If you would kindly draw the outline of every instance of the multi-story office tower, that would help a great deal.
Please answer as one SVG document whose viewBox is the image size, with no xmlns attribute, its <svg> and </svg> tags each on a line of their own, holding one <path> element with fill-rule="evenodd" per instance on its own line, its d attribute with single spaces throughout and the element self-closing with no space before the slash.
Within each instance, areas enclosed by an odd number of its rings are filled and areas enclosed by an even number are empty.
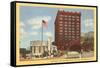
<svg viewBox="0 0 100 68">
<path fill-rule="evenodd" d="M 67 12 L 69 11 L 65 12 L 64 10 L 58 10 L 58 11 L 55 22 L 55 45 L 57 46 L 58 50 L 62 50 L 60 51 L 65 50 L 75 50 L 76 48 L 76 50 L 80 49 L 80 38 L 81 30 L 80 32 L 81 28 L 81 25 L 80 27 L 81 23 L 81 13 L 79 12 Z"/>
</svg>

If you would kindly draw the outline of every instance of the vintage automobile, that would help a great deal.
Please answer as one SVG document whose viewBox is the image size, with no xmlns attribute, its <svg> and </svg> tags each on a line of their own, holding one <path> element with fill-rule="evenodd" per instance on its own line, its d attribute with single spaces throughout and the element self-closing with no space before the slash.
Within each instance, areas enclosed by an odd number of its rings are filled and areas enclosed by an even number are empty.
<svg viewBox="0 0 100 68">
<path fill-rule="evenodd" d="M 79 52 L 75 51 L 71 51 L 67 53 L 67 58 L 81 58 L 81 54 Z"/>
</svg>

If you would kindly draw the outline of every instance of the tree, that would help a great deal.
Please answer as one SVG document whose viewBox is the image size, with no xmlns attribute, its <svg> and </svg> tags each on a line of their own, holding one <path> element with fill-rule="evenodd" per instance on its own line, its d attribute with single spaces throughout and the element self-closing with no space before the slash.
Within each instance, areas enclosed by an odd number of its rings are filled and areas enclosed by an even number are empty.
<svg viewBox="0 0 100 68">
<path fill-rule="evenodd" d="M 24 59 L 25 57 L 26 59 L 26 49 L 24 48 L 20 48 L 20 53 Z"/>
</svg>

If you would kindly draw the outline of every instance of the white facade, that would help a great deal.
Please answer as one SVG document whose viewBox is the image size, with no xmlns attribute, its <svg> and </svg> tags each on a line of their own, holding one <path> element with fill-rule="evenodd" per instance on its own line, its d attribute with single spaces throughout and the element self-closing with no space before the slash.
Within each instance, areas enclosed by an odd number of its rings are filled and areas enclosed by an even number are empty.
<svg viewBox="0 0 100 68">
<path fill-rule="evenodd" d="M 31 41 L 30 44 L 32 47 L 31 48 L 32 52 L 32 56 L 38 56 L 38 57 L 42 56 L 44 52 L 48 52 L 48 53 L 50 56 L 54 49 L 55 50 L 57 51 L 57 47 L 53 45 L 52 44 L 50 39 L 47 40 L 49 41 L 44 41 L 42 42 L 38 40 L 36 41 Z"/>
</svg>

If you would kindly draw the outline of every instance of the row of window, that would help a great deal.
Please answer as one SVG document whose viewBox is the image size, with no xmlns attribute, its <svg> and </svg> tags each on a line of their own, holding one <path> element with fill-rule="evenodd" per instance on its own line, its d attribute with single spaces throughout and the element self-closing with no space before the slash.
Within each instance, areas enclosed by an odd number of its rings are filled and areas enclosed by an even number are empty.
<svg viewBox="0 0 100 68">
<path fill-rule="evenodd" d="M 59 29 L 64 29 L 64 31 L 69 30 L 67 31 L 72 30 L 79 30 L 79 28 L 69 28 L 71 27 L 67 28 L 66 27 L 64 28 L 60 27 Z"/>
<path fill-rule="evenodd" d="M 80 37 L 77 37 L 73 38 L 66 38 L 60 39 L 57 41 L 66 40 L 75 40 L 80 39 Z"/>
<path fill-rule="evenodd" d="M 70 29 L 66 30 L 64 30 L 60 29 L 59 32 L 72 32 L 72 33 L 76 32 L 76 33 L 80 31 L 75 29 L 75 30 Z"/>
<path fill-rule="evenodd" d="M 76 32 L 72 31 L 74 32 L 69 31 L 64 33 L 62 32 L 57 33 L 60 35 L 79 35 L 81 33 L 78 31 Z"/>
<path fill-rule="evenodd" d="M 70 26 L 75 27 L 76 26 L 77 27 L 81 26 L 78 24 L 74 25 L 73 23 L 73 25 L 69 24 L 60 24 L 58 25 L 62 27 L 63 26 L 67 26 L 72 27 Z"/>
<path fill-rule="evenodd" d="M 80 16 L 76 16 L 66 15 L 59 15 L 59 17 L 63 17 L 72 18 L 80 18 Z"/>
<path fill-rule="evenodd" d="M 79 28 L 59 28 L 59 30 L 64 30 L 63 31 L 64 32 L 70 32 L 79 31 Z M 61 32 L 62 32 L 62 31 L 61 31 Z"/>
<path fill-rule="evenodd" d="M 78 24 L 81 24 L 78 22 L 71 21 L 73 22 L 69 21 L 70 22 L 64 21 L 60 21 L 59 24 L 64 24 L 62 23 L 70 25 L 68 24 L 75 24 L 73 25 Z"/>
<path fill-rule="evenodd" d="M 79 27 L 81 25 L 66 25 L 66 24 L 63 26 L 68 26 L 68 28 L 71 27 Z"/>
<path fill-rule="evenodd" d="M 64 27 L 59 27 L 60 30 L 65 30 L 63 31 L 70 30 L 79 30 L 81 28 L 76 27 L 78 28 L 68 27 L 66 27 L 62 28 Z"/>
<path fill-rule="evenodd" d="M 75 32 L 79 32 L 79 28 L 74 29 L 76 28 L 67 28 L 61 29 L 60 27 L 59 32 L 70 32 L 74 33 Z"/>
<path fill-rule="evenodd" d="M 59 18 L 59 20 L 66 20 L 64 21 L 68 20 L 71 21 L 69 20 L 75 21 L 79 21 L 81 19 L 77 18 L 76 19 L 74 18 L 61 18 L 63 17 Z"/>
<path fill-rule="evenodd" d="M 64 39 L 67 40 L 71 40 L 80 39 L 78 38 L 70 38 L 72 39 L 68 38 L 70 39 Z"/>
<path fill-rule="evenodd" d="M 67 37 L 61 38 L 58 40 L 69 40 L 80 39 L 80 37 L 78 36 L 76 37 Z"/>
<path fill-rule="evenodd" d="M 66 36 L 74 35 L 72 36 L 77 35 L 78 35 L 79 37 L 80 33 L 68 33 L 62 34 L 64 33 L 59 33 L 59 35 L 66 35 L 64 36 L 68 35 Z"/>
<path fill-rule="evenodd" d="M 69 33 L 65 33 L 64 35 L 69 35 L 67 36 L 72 35 L 81 35 L 78 33 L 71 33 L 73 34 Z M 61 34 L 61 33 L 60 32 L 60 34 Z"/>
<path fill-rule="evenodd" d="M 65 36 L 64 39 L 68 39 L 75 38 L 81 38 L 78 36 Z"/>
<path fill-rule="evenodd" d="M 63 35 L 59 35 L 59 37 L 66 37 L 73 36 L 77 37 L 75 36 L 79 36 L 81 35 L 77 33 L 73 35 L 71 34 L 64 35 L 63 33 Z"/>
</svg>

